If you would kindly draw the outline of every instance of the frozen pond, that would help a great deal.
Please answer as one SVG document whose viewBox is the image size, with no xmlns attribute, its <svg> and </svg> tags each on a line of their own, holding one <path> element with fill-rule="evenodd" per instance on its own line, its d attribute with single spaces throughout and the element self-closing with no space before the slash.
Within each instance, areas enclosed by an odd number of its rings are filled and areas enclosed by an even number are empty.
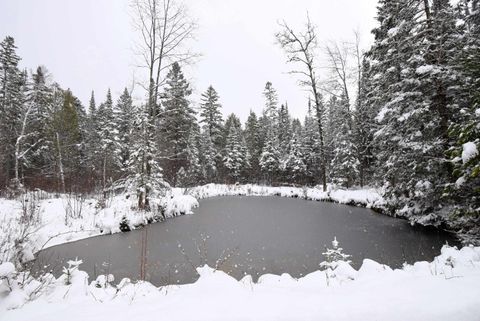
<svg viewBox="0 0 480 321">
<path fill-rule="evenodd" d="M 182 216 L 159 223 L 131 232 L 95 237 L 53 247 L 39 253 L 35 266 L 47 266 L 58 275 L 67 260 L 77 257 L 83 261 L 81 268 L 89 273 L 91 281 L 98 274 L 113 273 L 118 281 L 124 277 L 138 279 L 140 272 L 142 239 L 147 239 L 146 280 L 158 285 L 180 283 L 190 283 L 198 278 L 194 268 L 207 263 L 222 270 L 239 279 L 246 274 L 251 274 L 254 279 L 265 273 L 281 274 L 286 272 L 297 278 L 318 269 L 324 258 L 322 254 L 335 236 L 346 253 L 351 254 L 354 267 L 358 268 L 364 258 L 370 258 L 393 267 L 399 267 L 404 263 L 431 259 L 440 253 L 440 248 L 447 241 L 451 244 L 456 244 L 456 240 L 451 234 L 433 229 L 410 226 L 408 222 L 375 213 L 367 209 L 330 203 L 278 197 L 218 197 L 202 200 L 194 215 Z"/>
</svg>

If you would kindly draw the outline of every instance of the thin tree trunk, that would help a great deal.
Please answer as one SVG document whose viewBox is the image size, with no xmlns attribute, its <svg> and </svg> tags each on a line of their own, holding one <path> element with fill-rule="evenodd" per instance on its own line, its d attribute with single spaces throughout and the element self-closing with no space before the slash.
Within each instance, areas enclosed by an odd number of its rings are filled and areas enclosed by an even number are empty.
<svg viewBox="0 0 480 321">
<path fill-rule="evenodd" d="M 105 201 L 106 199 L 106 153 L 104 156 L 103 163 L 102 180 L 103 180 L 102 184 L 103 188 L 103 197 Z"/>
<path fill-rule="evenodd" d="M 61 147 L 60 140 L 58 132 L 57 131 L 56 136 L 58 152 L 58 154 L 59 170 L 60 180 L 63 194 L 66 190 L 65 188 L 65 184 L 64 171 L 62 157 Z"/>
</svg>

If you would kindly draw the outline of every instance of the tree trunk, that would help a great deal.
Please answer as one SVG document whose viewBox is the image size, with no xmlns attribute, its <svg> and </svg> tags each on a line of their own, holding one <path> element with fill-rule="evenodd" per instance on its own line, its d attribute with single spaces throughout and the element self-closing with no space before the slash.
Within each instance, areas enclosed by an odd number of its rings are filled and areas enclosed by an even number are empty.
<svg viewBox="0 0 480 321">
<path fill-rule="evenodd" d="M 60 180 L 62 189 L 62 191 L 64 194 L 66 190 L 65 188 L 65 184 L 64 171 L 62 157 L 61 147 L 60 140 L 58 132 L 57 131 L 56 136 L 58 152 L 59 171 Z"/>
</svg>

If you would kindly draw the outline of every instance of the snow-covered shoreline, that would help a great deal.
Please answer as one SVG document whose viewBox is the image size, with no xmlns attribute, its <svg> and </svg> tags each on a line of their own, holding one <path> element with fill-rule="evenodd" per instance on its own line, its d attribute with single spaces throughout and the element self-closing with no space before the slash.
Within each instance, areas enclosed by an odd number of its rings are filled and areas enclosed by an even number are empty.
<svg viewBox="0 0 480 321">
<path fill-rule="evenodd" d="M 98 320 L 108 315 L 118 321 L 134 319 L 149 320 L 264 320 L 333 319 L 337 320 L 368 319 L 391 320 L 474 320 L 480 313 L 480 247 L 471 246 L 460 249 L 444 246 L 440 255 L 431 262 L 419 262 L 395 270 L 368 259 L 364 260 L 362 267 L 357 271 L 345 262 L 340 262 L 335 270 L 317 271 L 297 280 L 286 274 L 279 276 L 266 274 L 255 284 L 249 276 L 237 281 L 221 271 L 215 271 L 208 267 L 198 268 L 200 278 L 193 284 L 165 286 L 158 288 L 147 282 L 114 281 L 108 276 L 89 282 L 87 273 L 77 270 L 71 272 L 71 284 L 67 285 L 65 274 L 57 279 L 48 274 L 37 280 L 8 289 L 4 274 L 0 287 L 0 320 L 49 320 Z M 132 228 L 155 222 L 158 211 L 147 213 L 132 210 L 135 201 L 121 194 L 112 198 L 105 208 L 98 209 L 96 199 L 84 199 L 82 207 L 82 217 L 65 220 L 66 196 L 45 198 L 38 202 L 40 220 L 22 248 L 26 259 L 42 246 L 46 247 L 103 234 L 121 232 L 120 223 L 124 217 Z M 325 192 L 317 188 L 287 187 L 272 187 L 253 185 L 225 185 L 209 184 L 187 189 L 174 188 L 156 204 L 162 204 L 164 218 L 185 214 L 192 214 L 200 199 L 219 196 L 278 196 L 362 206 L 370 208 L 383 208 L 384 201 L 375 189 L 344 190 L 331 188 Z M 19 200 L 0 199 L 0 226 L 6 232 L 6 226 L 15 229 L 21 210 Z M 8 267 L 1 273 L 15 275 L 15 280 L 22 280 L 22 272 L 15 273 Z"/>
<path fill-rule="evenodd" d="M 124 194 L 114 196 L 109 200 L 104 208 L 99 208 L 97 198 L 88 198 L 79 200 L 67 195 L 47 195 L 38 200 L 37 209 L 40 220 L 30 227 L 28 238 L 20 245 L 24 262 L 33 259 L 34 253 L 42 249 L 61 244 L 101 235 L 122 232 L 120 227 L 122 220 L 126 221 L 130 229 L 139 227 L 165 219 L 185 214 L 193 214 L 193 209 L 199 206 L 198 200 L 210 197 L 223 196 L 275 196 L 300 198 L 308 200 L 333 202 L 344 204 L 362 206 L 370 208 L 383 208 L 383 199 L 375 189 L 367 189 L 347 190 L 330 188 L 325 192 L 318 188 L 296 187 L 276 187 L 253 185 L 233 185 L 207 184 L 207 185 L 184 189 L 180 188 L 172 188 L 163 198 L 155 200 L 156 210 L 148 212 L 134 210 L 135 200 Z M 0 250 L 0 260 L 6 261 L 11 260 L 14 252 L 15 240 L 23 231 L 17 222 L 22 213 L 22 205 L 20 200 L 11 200 L 0 198 L 0 231 L 4 236 L 8 235 L 9 239 Z M 78 217 L 65 218 L 68 206 L 81 208 L 81 212 Z M 161 206 L 162 214 L 158 211 Z"/>
<path fill-rule="evenodd" d="M 368 208 L 372 208 L 379 209 L 383 208 L 385 204 L 380 192 L 374 188 L 352 189 L 346 189 L 334 188 L 330 185 L 325 192 L 320 187 L 278 187 L 255 185 L 251 184 L 239 185 L 209 184 L 205 185 L 186 189 L 186 193 L 198 199 L 202 199 L 210 197 L 223 196 L 274 196 L 300 198 L 307 200 L 333 202 L 341 204 L 361 206 Z M 177 193 L 183 189 L 174 189 L 174 193 Z"/>
<path fill-rule="evenodd" d="M 57 279 L 50 276 L 50 282 L 35 294 L 33 285 L 24 289 L 17 289 L 0 300 L 0 321 L 11 321 L 102 320 L 106 317 L 117 321 L 130 320 L 265 320 L 476 320 L 480 314 L 480 247 L 465 247 L 459 250 L 444 245 L 440 255 L 431 262 L 418 262 L 395 270 L 368 259 L 364 260 L 362 267 L 357 271 L 345 262 L 340 262 L 335 270 L 317 271 L 297 280 L 287 274 L 277 275 L 265 274 L 255 284 L 248 275 L 239 282 L 221 271 L 216 271 L 206 266 L 198 269 L 200 277 L 195 283 L 177 286 L 166 286 L 158 288 L 147 282 L 131 283 L 128 279 L 112 281 L 112 277 L 101 276 L 89 283 L 87 273 L 77 270 L 72 272 L 68 286 L 66 274 Z"/>
</svg>

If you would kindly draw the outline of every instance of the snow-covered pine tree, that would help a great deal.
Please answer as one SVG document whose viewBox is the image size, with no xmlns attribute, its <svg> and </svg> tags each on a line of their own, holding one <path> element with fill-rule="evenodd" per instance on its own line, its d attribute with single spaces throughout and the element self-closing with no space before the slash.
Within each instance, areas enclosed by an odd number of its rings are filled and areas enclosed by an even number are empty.
<svg viewBox="0 0 480 321">
<path fill-rule="evenodd" d="M 277 115 L 278 122 L 277 126 L 278 142 L 278 147 L 280 155 L 280 168 L 279 179 L 283 181 L 288 181 L 288 175 L 287 171 L 286 164 L 288 160 L 290 151 L 290 142 L 292 138 L 291 125 L 291 118 L 288 111 L 288 107 L 287 103 L 281 105 Z"/>
<path fill-rule="evenodd" d="M 446 210 L 441 200 L 445 188 L 452 179 L 449 163 L 444 156 L 449 146 L 448 128 L 458 110 L 462 76 L 453 67 L 456 63 L 453 59 L 461 46 L 459 42 L 461 32 L 456 21 L 454 12 L 447 0 L 435 0 L 430 7 L 430 2 L 388 3 L 383 4 L 384 13 L 390 23 L 389 27 L 376 42 L 369 54 L 378 58 L 370 63 L 378 72 L 372 77 L 382 84 L 372 87 L 371 97 L 381 102 L 377 120 L 379 124 L 375 137 L 379 163 L 387 182 L 386 197 L 392 207 L 415 220 L 435 224 L 441 222 L 445 216 Z"/>
<path fill-rule="evenodd" d="M 449 132 L 450 138 L 453 142 L 447 154 L 452 162 L 453 167 L 452 174 L 455 183 L 448 185 L 444 192 L 448 200 L 448 204 L 451 209 L 450 224 L 456 229 L 463 229 L 465 234 L 476 235 L 480 232 L 480 217 L 479 213 L 480 203 L 479 191 L 480 177 L 480 94 L 477 90 L 480 86 L 480 3 L 476 1 L 465 1 L 459 3 L 460 25 L 465 29 L 461 38 L 463 50 L 458 51 L 456 59 L 458 63 L 456 69 L 462 73 L 464 79 L 468 80 L 463 86 L 461 95 L 455 96 L 462 100 L 460 112 L 456 114 L 454 122 L 450 125 Z"/>
<path fill-rule="evenodd" d="M 303 137 L 303 127 L 301 122 L 298 118 L 294 118 L 292 121 L 291 129 L 292 135 L 296 135 L 301 138 Z"/>
<path fill-rule="evenodd" d="M 20 131 L 21 123 L 20 116 L 22 113 L 24 98 L 24 77 L 18 67 L 20 59 L 16 52 L 15 42 L 13 37 L 7 36 L 0 44 L 0 160 L 2 168 L 1 174 L 2 184 L 8 183 L 10 179 L 14 178 L 15 150 L 15 145 Z"/>
<path fill-rule="evenodd" d="M 250 167 L 247 176 L 250 181 L 256 182 L 261 175 L 259 163 L 262 151 L 260 132 L 260 127 L 258 119 L 256 114 L 251 110 L 250 113 L 245 124 L 245 128 L 244 135 L 247 149 L 249 153 L 250 157 Z"/>
<path fill-rule="evenodd" d="M 137 196 L 137 208 L 143 210 L 151 210 L 151 200 L 152 196 L 162 195 L 169 186 L 167 182 L 163 179 L 162 169 L 157 160 L 158 153 L 155 141 L 155 137 L 150 110 L 146 105 L 139 108 L 135 108 L 132 134 L 130 138 L 131 140 L 131 149 L 129 153 L 127 176 L 124 180 L 119 181 L 118 184 L 122 184 L 126 191 L 135 193 Z"/>
<path fill-rule="evenodd" d="M 289 153 L 286 159 L 285 166 L 284 165 L 287 175 L 288 181 L 299 184 L 304 184 L 305 180 L 305 176 L 307 172 L 307 167 L 305 161 L 305 157 L 303 151 L 302 145 L 297 136 L 298 135 L 294 133 L 289 143 Z"/>
<path fill-rule="evenodd" d="M 263 94 L 265 98 L 265 103 L 264 116 L 268 122 L 267 126 L 272 128 L 273 132 L 277 135 L 278 123 L 278 96 L 276 91 L 271 82 L 267 82 L 264 90 Z"/>
<path fill-rule="evenodd" d="M 332 118 L 330 121 L 331 126 L 327 127 L 334 133 L 331 136 L 331 146 L 330 177 L 332 183 L 341 185 L 347 187 L 347 188 L 353 185 L 358 174 L 358 168 L 359 162 L 356 156 L 356 149 L 353 140 L 352 132 L 350 126 L 350 114 L 346 97 L 342 95 L 341 99 L 330 105 L 331 110 L 330 114 Z M 328 136 L 326 134 L 326 142 Z"/>
<path fill-rule="evenodd" d="M 366 104 L 367 94 L 371 91 L 370 84 L 370 67 L 368 59 L 363 59 L 358 91 L 358 95 L 356 99 L 355 109 L 353 112 L 353 141 L 357 152 L 356 156 L 359 162 L 358 166 L 359 174 L 359 183 L 361 187 L 369 183 L 373 183 L 373 165 L 375 161 L 375 157 L 372 149 L 372 145 L 375 122 L 376 111 L 372 110 L 373 106 Z"/>
<path fill-rule="evenodd" d="M 288 104 L 282 104 L 279 110 L 278 121 L 278 132 L 279 146 L 282 154 L 288 154 L 288 150 L 290 141 L 292 137 L 291 118 L 288 109 Z"/>
<path fill-rule="evenodd" d="M 302 145 L 305 159 L 305 163 L 307 167 L 306 178 L 307 184 L 313 185 L 321 183 L 321 172 L 322 154 L 323 152 L 320 144 L 318 128 L 318 122 L 316 113 L 312 110 L 310 101 L 309 101 L 307 114 L 304 121 L 304 127 L 302 139 Z"/>
<path fill-rule="evenodd" d="M 114 117 L 113 122 L 118 134 L 116 140 L 116 147 L 114 151 L 116 159 L 115 162 L 119 167 L 121 171 L 126 171 L 128 167 L 128 161 L 130 157 L 131 145 L 131 136 L 133 128 L 134 113 L 135 113 L 131 96 L 126 87 L 119 98 L 115 107 L 113 115 Z"/>
<path fill-rule="evenodd" d="M 427 189 L 432 185 L 427 182 L 419 182 L 418 187 L 413 179 L 423 170 L 421 160 L 432 147 L 423 143 L 423 128 L 421 116 L 428 116 L 428 107 L 421 102 L 425 99 L 418 87 L 419 83 L 416 78 L 416 65 L 412 59 L 420 56 L 414 54 L 421 51 L 420 45 L 421 41 L 417 38 L 419 13 L 422 12 L 419 2 L 393 1 L 381 1 L 377 18 L 381 26 L 374 30 L 376 38 L 373 46 L 367 55 L 371 60 L 371 91 L 368 95 L 367 103 L 379 110 L 375 120 L 379 123 L 375 133 L 375 150 L 378 160 L 378 169 L 377 173 L 380 180 L 386 183 L 386 197 L 392 207 L 398 209 L 403 207 L 415 189 Z M 427 119 L 427 127 L 432 125 Z"/>
<path fill-rule="evenodd" d="M 185 78 L 178 63 L 174 63 L 167 75 L 165 88 L 162 101 L 164 108 L 160 126 L 160 141 L 162 162 L 165 174 L 165 178 L 174 186 L 176 186 L 177 172 L 182 167 L 186 168 L 188 165 L 188 145 L 190 133 L 196 121 L 195 113 L 190 104 L 188 97 L 191 93 L 190 85 Z"/>
<path fill-rule="evenodd" d="M 90 186 L 95 186 L 96 182 L 99 173 L 100 163 L 98 160 L 100 152 L 100 139 L 99 134 L 100 128 L 98 120 L 97 109 L 95 98 L 94 91 L 92 91 L 89 103 L 87 119 L 85 138 L 84 139 L 85 145 L 86 161 L 88 165 L 87 168 L 88 177 Z"/>
<path fill-rule="evenodd" d="M 215 89 L 211 86 L 209 86 L 206 91 L 201 95 L 200 114 L 200 122 L 203 126 L 203 130 L 206 130 L 211 139 L 214 143 L 217 148 L 220 148 L 223 127 L 222 125 L 223 121 L 222 117 L 221 108 L 222 107 L 219 101 L 219 96 Z"/>
<path fill-rule="evenodd" d="M 212 143 L 211 146 L 206 139 L 204 142 L 209 150 L 206 156 L 210 158 L 213 156 L 214 167 L 212 166 L 211 159 L 206 160 L 208 169 L 206 172 L 210 176 L 209 181 L 219 181 L 218 173 L 219 174 L 218 168 L 222 168 L 222 159 L 221 154 L 225 141 L 223 135 L 223 122 L 221 110 L 221 105 L 219 101 L 219 96 L 213 86 L 209 86 L 206 91 L 201 95 L 200 114 L 200 121 L 204 132 L 207 132 L 207 135 Z"/>
<path fill-rule="evenodd" d="M 277 176 L 280 169 L 280 152 L 278 149 L 278 140 L 275 132 L 273 128 L 269 127 L 268 130 L 267 135 L 260 158 L 259 163 L 261 169 L 265 179 L 271 185 L 275 180 Z"/>
<path fill-rule="evenodd" d="M 224 154 L 224 165 L 231 182 L 235 183 L 239 181 L 241 177 L 242 172 L 244 172 L 249 165 L 249 158 L 248 151 L 246 147 L 244 139 L 242 138 L 241 127 L 233 126 L 229 129 L 227 138 L 226 143 Z"/>
<path fill-rule="evenodd" d="M 116 161 L 116 157 L 119 146 L 118 139 L 118 128 L 115 122 L 113 107 L 113 102 L 110 89 L 108 89 L 106 101 L 99 106 L 97 113 L 98 125 L 99 127 L 98 136 L 100 140 L 98 157 L 100 161 L 101 179 L 101 185 L 105 196 L 107 186 L 112 183 L 114 173 L 118 165 Z"/>
<path fill-rule="evenodd" d="M 200 156 L 199 146 L 201 145 L 200 129 L 197 123 L 195 123 L 191 130 L 188 142 L 187 153 L 188 165 L 185 169 L 185 177 L 178 183 L 185 187 L 188 186 L 194 186 L 203 184 L 205 179 L 205 172 L 202 167 Z"/>
<path fill-rule="evenodd" d="M 343 253 L 343 248 L 339 247 L 339 243 L 336 238 L 335 236 L 332 242 L 332 248 L 327 248 L 326 252 L 322 253 L 325 257 L 325 261 L 321 262 L 319 265 L 325 269 L 335 270 L 338 265 L 338 261 L 343 261 L 347 263 L 352 263 L 349 259 L 350 255 Z"/>
<path fill-rule="evenodd" d="M 207 182 L 214 182 L 218 179 L 218 174 L 216 162 L 216 156 L 217 154 L 215 146 L 212 140 L 209 135 L 209 131 L 203 131 L 201 135 L 200 146 L 200 151 L 199 155 L 201 167 L 202 167 L 203 175 Z"/>
<path fill-rule="evenodd" d="M 48 143 L 48 128 L 47 124 L 51 121 L 52 115 L 52 91 L 47 82 L 48 72 L 45 67 L 40 65 L 32 75 L 27 87 L 24 110 L 29 112 L 28 118 L 24 118 L 26 127 L 24 133 L 24 137 L 19 143 L 24 150 L 19 161 L 23 164 L 25 175 L 32 181 L 46 189 L 48 183 L 44 181 L 46 176 L 48 176 L 48 168 L 50 164 L 54 163 L 53 150 L 52 146 Z"/>
</svg>

